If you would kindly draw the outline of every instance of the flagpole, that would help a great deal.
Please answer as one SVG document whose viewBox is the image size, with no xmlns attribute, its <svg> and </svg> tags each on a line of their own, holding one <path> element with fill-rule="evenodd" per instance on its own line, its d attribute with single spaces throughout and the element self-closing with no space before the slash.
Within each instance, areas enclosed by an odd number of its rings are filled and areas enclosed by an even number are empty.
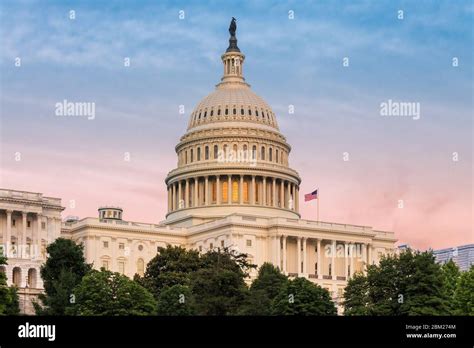
<svg viewBox="0 0 474 348">
<path fill-rule="evenodd" d="M 320 193 L 318 188 L 317 199 L 317 220 L 319 223 L 319 207 Z"/>
</svg>

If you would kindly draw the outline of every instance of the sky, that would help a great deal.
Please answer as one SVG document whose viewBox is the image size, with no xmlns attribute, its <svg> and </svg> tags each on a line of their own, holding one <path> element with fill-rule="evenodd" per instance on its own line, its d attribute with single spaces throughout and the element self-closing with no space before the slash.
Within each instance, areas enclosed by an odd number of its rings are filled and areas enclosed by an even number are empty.
<svg viewBox="0 0 474 348">
<path fill-rule="evenodd" d="M 0 9 L 0 188 L 40 192 L 46 196 L 59 197 L 66 208 L 62 216 L 96 216 L 100 205 L 117 205 L 124 208 L 124 219 L 156 223 L 165 218 L 167 199 L 164 177 L 178 164 L 174 148 L 185 131 L 193 107 L 215 88 L 222 74 L 221 55 L 228 46 L 228 26 L 232 16 L 236 17 L 238 45 L 246 56 L 244 73 L 253 90 L 272 106 L 281 130 L 291 145 L 290 164 L 302 176 L 301 196 L 318 188 L 320 197 L 320 220 L 369 226 L 375 229 L 394 231 L 399 243 L 422 249 L 451 247 L 474 242 L 473 197 L 473 2 L 469 1 L 114 1 L 1 1 Z M 63 100 L 95 103 L 95 117 L 57 117 L 55 105 Z M 381 104 L 390 101 L 415 103 L 421 108 L 419 117 L 382 116 Z M 316 219 L 316 203 L 300 201 L 302 219 Z M 179 105 L 184 105 L 185 113 L 179 114 Z M 126 58 L 130 58 L 130 66 L 123 66 Z"/>
</svg>

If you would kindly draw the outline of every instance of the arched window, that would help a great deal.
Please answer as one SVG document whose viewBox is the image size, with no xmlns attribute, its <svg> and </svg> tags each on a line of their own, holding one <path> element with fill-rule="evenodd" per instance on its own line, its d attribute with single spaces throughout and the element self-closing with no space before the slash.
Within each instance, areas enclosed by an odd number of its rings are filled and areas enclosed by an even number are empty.
<svg viewBox="0 0 474 348">
<path fill-rule="evenodd" d="M 190 152 L 190 162 L 192 163 L 194 159 L 193 157 L 195 156 L 193 156 L 194 152 L 193 154 L 193 149 L 191 149 Z"/>
<path fill-rule="evenodd" d="M 262 117 L 265 118 L 265 114 L 263 110 L 262 110 L 261 114 L 262 112 Z"/>
<path fill-rule="evenodd" d="M 17 286 L 17 287 L 21 287 L 21 268 L 17 267 L 14 267 L 13 270 L 13 284 Z"/>
<path fill-rule="evenodd" d="M 188 153 L 186 149 L 185 154 L 185 164 L 189 163 L 188 162 Z"/>
<path fill-rule="evenodd" d="M 36 288 L 37 278 L 37 273 L 36 269 L 32 268 L 31 267 L 28 271 L 28 287 L 31 288 Z"/>
<path fill-rule="evenodd" d="M 234 144 L 233 147 L 233 159 L 236 160 L 238 151 L 238 148 L 236 144 Z"/>
<path fill-rule="evenodd" d="M 245 109 L 241 108 L 241 115 L 244 115 L 244 110 Z"/>
<path fill-rule="evenodd" d="M 213 110 L 211 110 L 210 115 L 212 118 L 213 114 Z"/>
<path fill-rule="evenodd" d="M 217 112 L 217 115 L 220 116 L 221 114 L 221 109 L 219 108 Z"/>
<path fill-rule="evenodd" d="M 277 148 L 275 151 L 275 162 L 278 163 L 279 161 L 279 152 Z"/>
<path fill-rule="evenodd" d="M 244 144 L 243 147 L 243 152 L 242 156 L 243 158 L 241 159 L 246 160 L 250 157 L 248 153 L 248 148 L 246 144 Z"/>
<path fill-rule="evenodd" d="M 261 148 L 261 160 L 265 160 L 265 148 L 263 145 Z"/>
<path fill-rule="evenodd" d="M 214 145 L 214 159 L 217 159 L 218 155 L 218 145 Z"/>
<path fill-rule="evenodd" d="M 207 146 L 205 146 L 205 160 L 209 160 L 209 147 Z"/>
<path fill-rule="evenodd" d="M 252 115 L 251 109 L 248 110 L 249 116 L 253 116 Z"/>
<path fill-rule="evenodd" d="M 236 108 L 233 108 L 233 115 L 236 115 Z"/>
<path fill-rule="evenodd" d="M 228 144 L 224 145 L 223 149 L 223 153 L 224 157 L 227 157 L 228 155 L 228 145 L 226 145 Z"/>
<path fill-rule="evenodd" d="M 257 155 L 257 147 L 254 145 L 252 148 L 252 159 L 255 160 Z"/>
<path fill-rule="evenodd" d="M 144 274 L 144 260 L 141 258 L 140 257 L 137 261 L 137 273 L 141 276 L 145 275 Z"/>
<path fill-rule="evenodd" d="M 208 117 L 207 116 L 207 111 L 205 111 L 204 114 L 204 118 Z"/>
<path fill-rule="evenodd" d="M 228 108 L 226 108 L 225 110 L 225 114 L 227 117 L 228 113 Z"/>
<path fill-rule="evenodd" d="M 273 151 L 271 147 L 269 149 L 269 161 L 272 161 L 273 157 Z"/>
<path fill-rule="evenodd" d="M 199 146 L 197 149 L 197 161 L 200 161 L 201 159 L 201 149 Z"/>
<path fill-rule="evenodd" d="M 258 111 L 257 109 L 256 111 L 256 116 L 258 117 L 259 116 Z"/>
</svg>

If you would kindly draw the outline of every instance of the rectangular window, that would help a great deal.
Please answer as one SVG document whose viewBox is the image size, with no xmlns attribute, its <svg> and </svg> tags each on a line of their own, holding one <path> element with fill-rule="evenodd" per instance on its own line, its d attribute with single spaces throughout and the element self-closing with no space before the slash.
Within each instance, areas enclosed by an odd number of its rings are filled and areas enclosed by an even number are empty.
<svg viewBox="0 0 474 348">
<path fill-rule="evenodd" d="M 232 201 L 234 202 L 238 202 L 239 200 L 239 183 L 237 181 L 233 181 L 232 186 Z"/>
<path fill-rule="evenodd" d="M 222 185 L 222 202 L 227 203 L 228 199 L 228 183 L 226 180 Z"/>
<path fill-rule="evenodd" d="M 224 247 L 224 240 L 221 240 L 221 247 Z"/>
<path fill-rule="evenodd" d="M 119 261 L 118 265 L 119 267 L 118 266 L 119 270 L 119 273 L 124 274 L 125 272 L 125 262 L 123 261 Z"/>
<path fill-rule="evenodd" d="M 214 182 L 212 184 L 212 202 L 215 203 L 217 199 L 217 184 L 218 183 Z"/>
<path fill-rule="evenodd" d="M 16 226 L 16 220 L 14 219 L 12 219 L 12 226 Z"/>
<path fill-rule="evenodd" d="M 122 250 L 124 249 L 124 243 L 119 243 L 119 249 Z"/>
<path fill-rule="evenodd" d="M 107 260 L 103 260 L 102 263 L 102 267 L 107 270 L 109 269 L 109 264 Z"/>
<path fill-rule="evenodd" d="M 214 248 L 213 243 L 210 243 L 210 249 L 212 250 Z"/>
<path fill-rule="evenodd" d="M 252 245 L 252 240 L 246 240 L 246 243 L 247 247 L 251 247 Z"/>
<path fill-rule="evenodd" d="M 249 203 L 248 186 L 248 182 L 244 181 L 243 186 L 243 199 L 244 203 Z"/>
<path fill-rule="evenodd" d="M 108 248 L 108 241 L 104 241 L 103 243 L 103 247 L 106 248 Z"/>
<path fill-rule="evenodd" d="M 46 227 L 46 223 L 45 222 L 41 222 L 41 229 L 45 229 Z"/>
</svg>

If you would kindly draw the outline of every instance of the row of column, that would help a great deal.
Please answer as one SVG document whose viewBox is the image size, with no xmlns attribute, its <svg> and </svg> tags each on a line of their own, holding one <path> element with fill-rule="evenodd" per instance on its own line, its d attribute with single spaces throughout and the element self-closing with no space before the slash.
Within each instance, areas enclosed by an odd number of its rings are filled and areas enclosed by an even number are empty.
<svg viewBox="0 0 474 348">
<path fill-rule="evenodd" d="M 6 227 L 3 233 L 3 247 L 6 252 L 7 257 L 24 258 L 30 258 L 33 256 L 39 257 L 42 249 L 42 226 L 43 218 L 42 214 L 34 213 L 36 217 L 28 231 L 27 226 L 28 218 L 28 212 L 24 211 L 20 211 L 21 215 L 21 229 L 16 226 L 16 239 L 15 243 L 12 243 L 12 222 L 13 210 L 6 210 Z M 49 217 L 46 217 L 45 229 L 52 223 L 53 218 Z M 28 232 L 30 232 L 30 243 L 28 243 Z"/>
<path fill-rule="evenodd" d="M 204 206 L 208 206 L 212 204 L 246 204 L 279 207 L 299 212 L 299 190 L 298 185 L 290 181 L 281 179 L 256 176 L 238 175 L 217 175 L 191 178 L 180 180 L 168 186 L 168 212 L 191 207 Z M 238 183 L 238 201 L 233 201 L 233 184 Z M 223 183 L 227 182 L 227 196 L 225 202 L 223 194 Z M 244 199 L 244 190 L 246 190 L 245 195 L 248 199 Z M 215 197 L 210 197 L 215 191 Z M 252 178 L 246 181 L 245 177 Z M 226 177 L 222 181 L 221 177 Z"/>
<path fill-rule="evenodd" d="M 325 278 L 322 271 L 322 239 L 316 239 L 317 247 L 317 260 L 316 279 L 329 279 L 337 280 L 336 269 L 336 265 L 337 243 L 344 245 L 344 276 L 346 279 L 354 274 L 355 267 L 354 264 L 354 252 L 357 243 L 362 246 L 362 259 L 365 264 L 363 270 L 364 275 L 366 271 L 366 266 L 372 264 L 372 246 L 367 243 L 363 243 L 339 242 L 335 240 L 331 241 L 330 253 L 331 259 L 331 274 L 327 274 Z M 288 274 L 287 251 L 287 241 L 289 236 L 284 235 L 275 237 L 276 253 L 276 264 L 284 274 Z M 308 276 L 307 265 L 307 242 L 308 238 L 304 237 L 290 237 L 292 238 L 296 238 L 297 244 L 297 274 L 299 275 Z"/>
</svg>

